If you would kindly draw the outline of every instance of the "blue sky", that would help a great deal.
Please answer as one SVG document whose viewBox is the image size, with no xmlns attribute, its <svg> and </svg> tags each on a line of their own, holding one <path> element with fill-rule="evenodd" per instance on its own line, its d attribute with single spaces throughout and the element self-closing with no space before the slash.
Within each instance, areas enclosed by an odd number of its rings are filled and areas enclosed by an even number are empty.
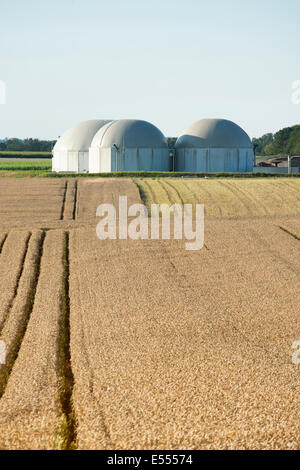
<svg viewBox="0 0 300 470">
<path fill-rule="evenodd" d="M 140 118 L 154 123 L 168 136 L 176 136 L 195 120 L 207 117 L 221 117 L 233 120 L 243 127 L 252 138 L 300 122 L 300 105 L 291 104 L 292 82 L 300 79 L 300 0 L 209 0 L 139 0 L 0 0 L 0 79 L 7 83 L 7 103 L 0 106 L 0 138 L 16 136 L 21 137 L 57 138 L 65 129 L 82 120 L 98 118 Z"/>
</svg>

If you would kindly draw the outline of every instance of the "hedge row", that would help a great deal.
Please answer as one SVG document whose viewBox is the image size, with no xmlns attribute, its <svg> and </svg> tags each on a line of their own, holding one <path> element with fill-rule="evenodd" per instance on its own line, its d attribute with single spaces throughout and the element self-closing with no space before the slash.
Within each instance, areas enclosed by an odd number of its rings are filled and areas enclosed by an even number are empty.
<svg viewBox="0 0 300 470">
<path fill-rule="evenodd" d="M 53 155 L 49 152 L 35 152 L 23 151 L 19 152 L 15 151 L 0 151 L 0 158 L 6 158 L 8 159 L 13 158 L 24 159 L 22 158 L 29 159 L 51 159 Z"/>
<path fill-rule="evenodd" d="M 135 178 L 195 178 L 273 178 L 296 178 L 300 177 L 300 173 L 286 174 L 256 173 L 199 173 L 165 172 L 126 172 L 96 173 L 56 173 L 44 168 L 39 168 L 33 164 L 32 167 L 26 167 L 26 169 L 21 167 L 9 168 L 0 165 L 0 176 L 27 177 L 67 178 L 93 178 L 97 177 L 108 178 L 120 177 Z"/>
<path fill-rule="evenodd" d="M 128 172 L 123 171 L 119 172 L 97 173 L 48 173 L 44 176 L 51 177 L 65 178 L 68 177 L 74 178 L 83 177 L 129 177 L 134 177 L 141 178 L 145 177 L 149 178 L 168 177 L 174 178 L 178 177 L 209 178 L 218 178 L 223 177 L 238 178 L 250 178 L 273 177 L 300 177 L 300 173 L 295 173 L 290 175 L 286 174 L 257 173 L 227 173 L 223 172 L 217 173 L 203 173 L 167 172 L 148 172 L 144 171 L 136 172 Z"/>
</svg>

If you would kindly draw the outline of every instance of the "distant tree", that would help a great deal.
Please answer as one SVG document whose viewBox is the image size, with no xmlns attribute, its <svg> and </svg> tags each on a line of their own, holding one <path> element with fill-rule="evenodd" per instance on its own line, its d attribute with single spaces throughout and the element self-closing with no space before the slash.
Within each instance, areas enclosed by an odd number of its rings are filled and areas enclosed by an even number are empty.
<svg viewBox="0 0 300 470">
<path fill-rule="evenodd" d="M 274 148 L 272 143 L 267 145 L 266 145 L 264 149 L 264 154 L 265 156 L 276 155 L 276 152 L 274 152 Z"/>
<path fill-rule="evenodd" d="M 6 150 L 11 151 L 20 151 L 25 150 L 24 141 L 20 140 L 22 139 L 14 138 L 10 138 L 12 139 L 8 139 L 6 143 Z"/>
<path fill-rule="evenodd" d="M 177 139 L 176 137 L 171 137 L 167 138 L 169 148 L 174 148 L 175 144 L 175 143 Z"/>
<path fill-rule="evenodd" d="M 14 151 L 33 151 L 50 152 L 57 141 L 49 141 L 30 138 L 22 139 L 15 138 L 11 138 L 6 141 L 3 150 Z"/>
<path fill-rule="evenodd" d="M 300 125 L 295 125 L 295 126 L 282 129 L 275 134 L 273 142 L 266 146 L 264 150 L 266 155 L 292 154 L 296 154 L 300 153 Z"/>
<path fill-rule="evenodd" d="M 295 125 L 297 126 L 293 126 L 292 131 L 287 144 L 287 148 L 286 149 L 288 153 L 293 154 L 300 154 L 300 125 Z"/>
<path fill-rule="evenodd" d="M 265 151 L 265 147 L 271 143 L 273 142 L 274 137 L 272 133 L 267 133 L 269 134 L 264 134 L 262 137 L 258 138 L 254 138 L 253 137 L 252 142 L 255 152 L 255 154 L 258 155 L 262 156 L 266 155 Z"/>
<path fill-rule="evenodd" d="M 42 142 L 37 139 L 28 138 L 24 140 L 24 142 L 26 149 L 29 149 L 33 151 L 41 151 L 42 149 Z"/>
</svg>

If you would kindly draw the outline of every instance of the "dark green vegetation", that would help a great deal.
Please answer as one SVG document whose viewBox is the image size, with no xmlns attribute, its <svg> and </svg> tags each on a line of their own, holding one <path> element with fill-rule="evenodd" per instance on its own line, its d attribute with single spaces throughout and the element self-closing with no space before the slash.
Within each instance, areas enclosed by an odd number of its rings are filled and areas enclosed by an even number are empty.
<svg viewBox="0 0 300 470">
<path fill-rule="evenodd" d="M 258 138 L 254 138 L 253 137 L 252 142 L 256 155 L 263 156 L 267 155 L 266 154 L 265 151 L 265 147 L 271 143 L 273 142 L 274 136 L 272 133 L 267 133 L 269 134 L 264 134 L 262 137 Z"/>
<path fill-rule="evenodd" d="M 270 133 L 266 134 L 259 138 L 252 139 L 252 141 L 256 154 L 264 156 L 269 155 L 273 155 L 300 154 L 300 125 L 296 125 L 294 126 L 285 128 L 281 130 L 274 134 Z"/>
<path fill-rule="evenodd" d="M 300 173 L 291 175 L 283 174 L 261 173 L 222 173 L 224 172 L 216 173 L 201 173 L 193 172 L 195 173 L 173 172 L 127 172 L 122 172 L 98 173 L 97 174 L 83 173 L 48 173 L 42 176 L 56 177 L 60 178 L 73 177 L 75 178 L 80 177 L 110 177 L 136 177 L 159 178 L 163 177 L 176 178 L 180 177 L 187 178 L 215 178 L 224 177 L 235 178 L 278 177 L 286 177 L 291 176 L 295 177 L 300 177 Z"/>
<path fill-rule="evenodd" d="M 0 153 L 5 152 L 17 152 L 15 153 L 23 152 L 38 152 L 42 153 L 47 152 L 51 158 L 51 152 L 56 142 L 55 140 L 51 141 L 42 140 L 30 138 L 24 140 L 16 138 L 12 138 L 7 140 L 0 143 Z M 173 148 L 177 139 L 175 136 L 167 138 L 169 148 Z"/>
<path fill-rule="evenodd" d="M 1 163 L 1 159 L 51 159 L 53 155 L 49 152 L 39 152 L 23 151 L 17 152 L 19 151 L 0 151 L 0 161 Z"/>
<path fill-rule="evenodd" d="M 107 178 L 122 177 L 129 178 L 133 177 L 146 178 L 176 178 L 180 177 L 185 178 L 249 178 L 262 178 L 300 177 L 300 173 L 294 173 L 290 175 L 286 174 L 258 173 L 193 173 L 171 172 L 122 172 L 100 173 L 91 174 L 89 173 L 54 173 L 50 170 L 40 169 L 23 169 L 17 170 L 13 168 L 0 169 L 0 177 L 39 177 L 62 178 Z"/>
<path fill-rule="evenodd" d="M 177 138 L 175 137 L 171 137 L 167 138 L 169 148 L 174 148 L 175 146 L 175 145 Z"/>
<path fill-rule="evenodd" d="M 10 139 L 0 142 L 0 151 L 22 151 L 45 152 L 51 152 L 56 142 L 55 140 L 51 141 L 35 139 L 31 138 L 24 139 L 24 140 L 16 138 L 10 138 Z"/>
</svg>

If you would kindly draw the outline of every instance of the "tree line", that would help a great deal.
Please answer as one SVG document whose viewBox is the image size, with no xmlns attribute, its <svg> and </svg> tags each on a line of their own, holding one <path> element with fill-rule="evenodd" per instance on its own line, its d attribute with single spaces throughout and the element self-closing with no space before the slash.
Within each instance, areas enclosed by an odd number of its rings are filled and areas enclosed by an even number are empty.
<svg viewBox="0 0 300 470">
<path fill-rule="evenodd" d="M 296 125 L 291 127 L 287 127 L 274 134 L 272 133 L 268 133 L 259 138 L 253 138 L 252 142 L 256 155 L 263 156 L 285 154 L 300 154 L 300 125 Z M 26 151 L 51 152 L 57 140 L 41 140 L 34 138 L 19 139 L 17 138 L 12 138 L 0 141 L 0 151 Z M 176 137 L 168 137 L 168 146 L 171 148 L 175 145 Z"/>
<path fill-rule="evenodd" d="M 57 140 L 50 141 L 31 138 L 27 138 L 23 140 L 16 138 L 11 138 L 0 142 L 0 151 L 28 151 L 51 152 Z"/>
<path fill-rule="evenodd" d="M 268 133 L 259 138 L 253 138 L 252 142 L 256 155 L 263 156 L 273 155 L 300 154 L 300 125 L 294 125 L 296 126 L 288 127 L 284 128 L 274 134 Z"/>
<path fill-rule="evenodd" d="M 47 152 L 51 152 L 57 140 L 50 141 L 31 138 L 27 138 L 23 140 L 16 138 L 11 138 L 0 141 L 0 151 L 32 151 Z M 177 139 L 176 137 L 171 137 L 166 140 L 168 140 L 168 144 L 170 148 L 174 147 L 175 143 Z"/>
</svg>

